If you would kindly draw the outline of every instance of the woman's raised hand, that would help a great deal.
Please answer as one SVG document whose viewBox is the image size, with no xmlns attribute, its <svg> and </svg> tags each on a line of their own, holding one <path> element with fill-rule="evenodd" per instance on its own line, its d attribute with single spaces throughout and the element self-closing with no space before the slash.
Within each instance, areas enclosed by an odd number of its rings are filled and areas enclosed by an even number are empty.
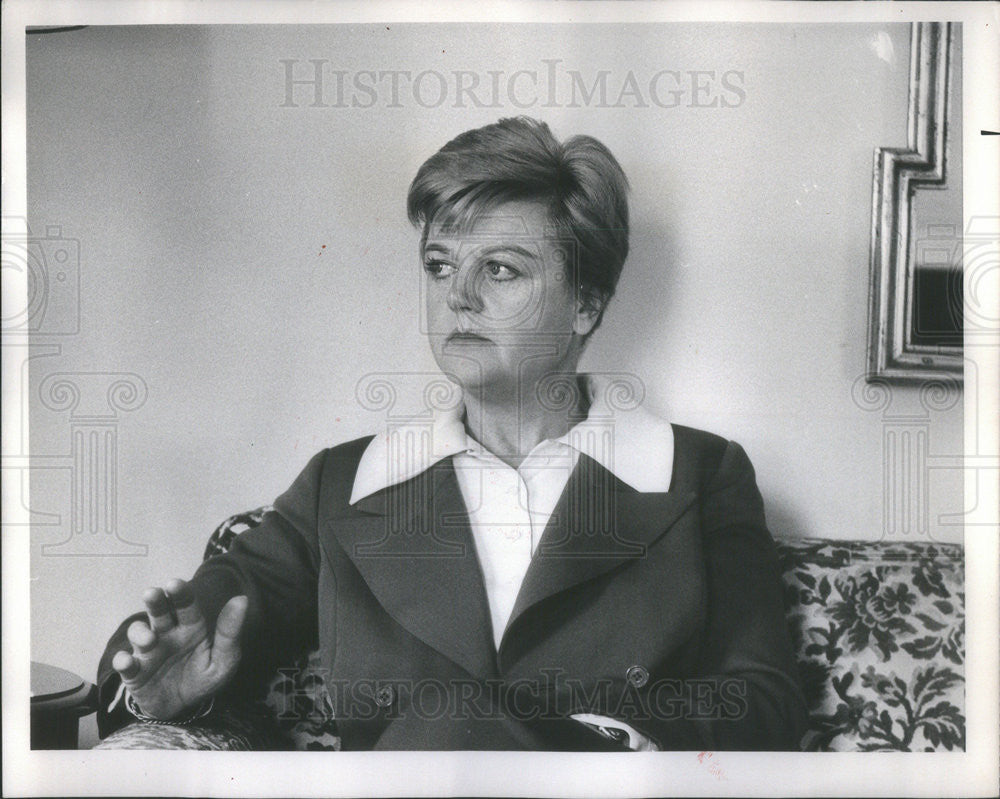
<svg viewBox="0 0 1000 799">
<path fill-rule="evenodd" d="M 225 685 L 235 672 L 241 657 L 239 635 L 245 620 L 248 600 L 246 596 L 233 596 L 220 611 L 212 636 L 190 588 L 184 580 L 176 579 L 168 583 L 165 589 L 150 588 L 143 595 L 149 622 L 134 621 L 126 633 L 134 652 L 118 651 L 111 662 L 144 714 L 168 721 L 189 712 Z"/>
</svg>

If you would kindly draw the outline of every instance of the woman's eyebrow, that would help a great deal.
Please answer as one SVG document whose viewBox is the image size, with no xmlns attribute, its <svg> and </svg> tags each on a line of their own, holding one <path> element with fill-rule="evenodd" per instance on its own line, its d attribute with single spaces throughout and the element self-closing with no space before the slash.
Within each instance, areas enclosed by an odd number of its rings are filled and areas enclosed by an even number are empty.
<svg viewBox="0 0 1000 799">
<path fill-rule="evenodd" d="M 519 255 L 525 258 L 532 259 L 538 259 L 539 253 L 515 244 L 507 243 L 503 243 L 485 247 L 476 253 L 477 256 L 486 256 L 498 253 L 509 253 Z M 423 251 L 425 254 L 432 252 L 450 256 L 452 252 L 451 248 L 441 243 L 433 242 L 425 245 Z"/>
<path fill-rule="evenodd" d="M 488 255 L 500 252 L 506 252 L 516 254 L 529 259 L 537 259 L 538 253 L 515 244 L 500 244 L 485 248 L 478 254 L 483 255 Z"/>
</svg>

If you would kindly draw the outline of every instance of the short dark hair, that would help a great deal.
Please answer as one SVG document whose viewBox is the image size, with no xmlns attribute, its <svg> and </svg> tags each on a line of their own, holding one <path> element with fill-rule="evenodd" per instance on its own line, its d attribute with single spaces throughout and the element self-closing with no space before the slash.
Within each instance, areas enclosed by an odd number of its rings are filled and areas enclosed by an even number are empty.
<svg viewBox="0 0 1000 799">
<path fill-rule="evenodd" d="M 613 294 L 628 253 L 628 181 L 619 163 L 605 145 L 591 136 L 577 135 L 559 143 L 545 122 L 522 116 L 509 118 L 458 135 L 422 164 L 410 187 L 407 199 L 408 218 L 417 228 L 422 226 L 424 243 L 431 223 L 461 224 L 502 203 L 517 200 L 535 200 L 545 204 L 556 234 L 569 237 L 576 242 L 577 287 L 584 304 L 597 312 L 596 329 Z"/>
</svg>

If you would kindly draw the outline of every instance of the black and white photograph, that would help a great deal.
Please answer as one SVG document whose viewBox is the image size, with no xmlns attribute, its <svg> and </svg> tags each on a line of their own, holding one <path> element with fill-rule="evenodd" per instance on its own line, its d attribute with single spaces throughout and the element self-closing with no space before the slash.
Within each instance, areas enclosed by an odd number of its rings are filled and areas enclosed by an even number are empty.
<svg viewBox="0 0 1000 799">
<path fill-rule="evenodd" d="M 4 4 L 3 289 L 3 794 L 276 796 L 995 795 L 998 778 L 998 390 L 1000 247 L 997 5 L 962 3 L 757 3 L 557 2 L 461 4 L 137 2 Z"/>
</svg>

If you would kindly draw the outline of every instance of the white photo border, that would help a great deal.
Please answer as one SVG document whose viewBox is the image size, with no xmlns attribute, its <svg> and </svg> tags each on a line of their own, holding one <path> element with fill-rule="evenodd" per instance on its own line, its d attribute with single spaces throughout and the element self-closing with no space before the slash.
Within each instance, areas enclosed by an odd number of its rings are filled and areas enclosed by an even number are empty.
<svg viewBox="0 0 1000 799">
<path fill-rule="evenodd" d="M 25 534 L 3 534 L 3 795 L 83 795 L 416 796 L 439 795 L 490 796 L 814 795 L 970 796 L 995 794 L 998 774 L 998 549 L 996 515 L 1000 503 L 995 482 L 988 483 L 992 496 L 977 495 L 967 471 L 966 501 L 995 515 L 966 538 L 967 620 L 967 751 L 963 753 L 906 754 L 856 753 L 720 753 L 728 781 L 719 782 L 700 768 L 695 753 L 618 754 L 478 753 L 228 753 L 104 751 L 35 752 L 28 750 L 28 650 L 29 543 Z M 642 20 L 812 22 L 952 20 L 963 24 L 965 216 L 997 216 L 998 137 L 980 135 L 981 130 L 998 130 L 998 5 L 970 3 L 746 3 L 568 2 L 552 3 L 260 2 L 10 2 L 3 3 L 3 164 L 2 201 L 5 215 L 26 215 L 25 114 L 25 25 L 67 25 L 349 22 L 537 21 L 607 23 Z M 981 421 L 977 430 L 966 429 L 966 452 L 998 452 L 997 382 L 1000 342 L 978 340 L 966 353 L 985 379 L 978 394 L 965 396 L 967 418 Z M 3 360 L 3 403 L 6 411 L 20 387 Z M 4 274 L 4 292 L 27 292 Z M 4 519 L 13 521 L 19 508 L 4 507 Z"/>
</svg>

